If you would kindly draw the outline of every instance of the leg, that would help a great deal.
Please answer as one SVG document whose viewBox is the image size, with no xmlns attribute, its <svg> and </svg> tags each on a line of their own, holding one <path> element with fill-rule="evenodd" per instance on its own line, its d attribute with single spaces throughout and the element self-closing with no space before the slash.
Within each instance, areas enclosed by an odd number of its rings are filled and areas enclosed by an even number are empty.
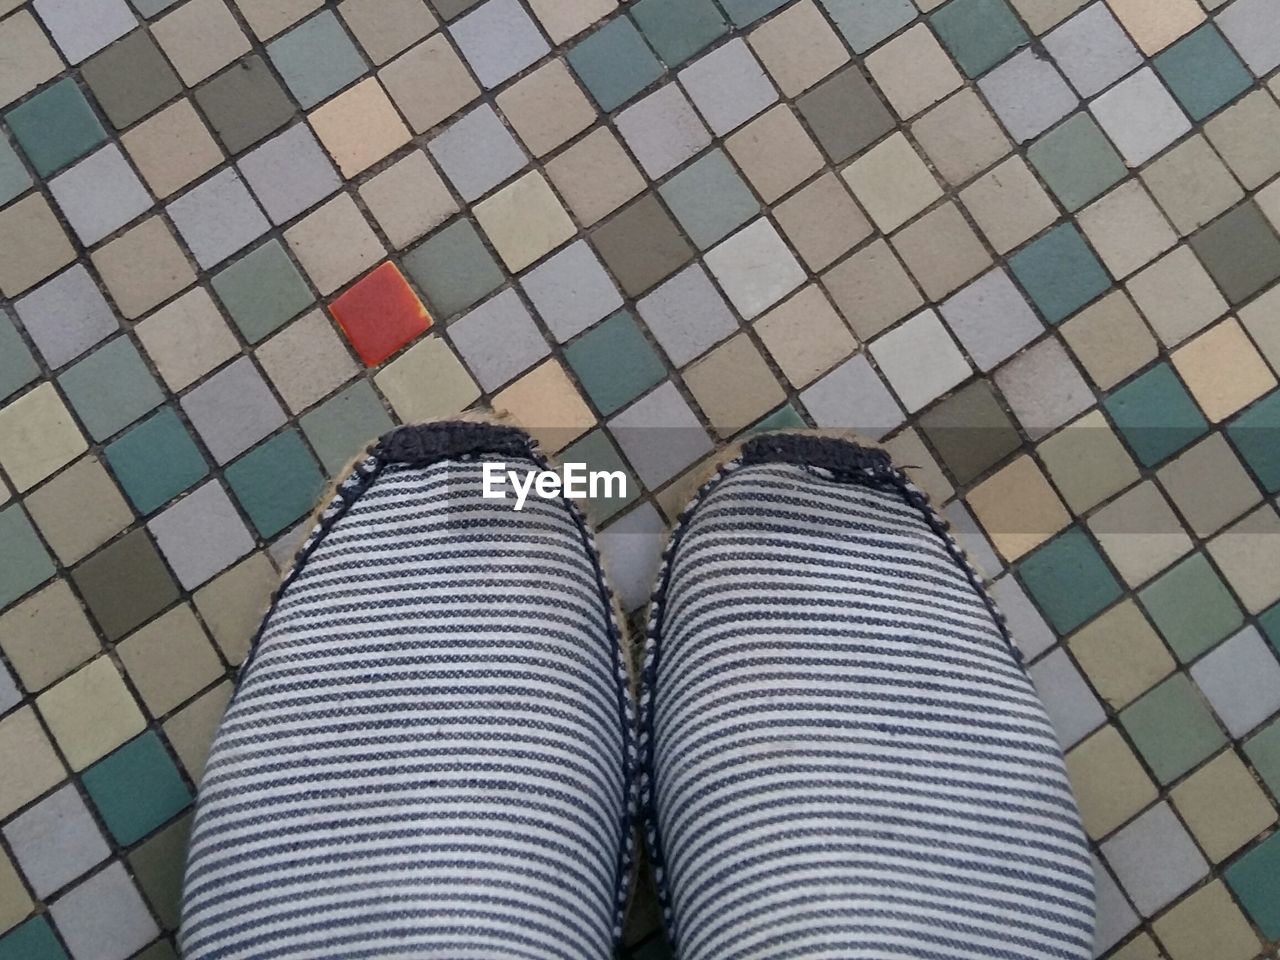
<svg viewBox="0 0 1280 960">
<path fill-rule="evenodd" d="M 201 789 L 184 888 L 183 953 L 189 960 L 212 958 L 549 958 L 607 960 L 612 954 L 629 867 L 629 768 L 633 756 L 628 685 L 616 623 L 591 538 L 576 510 L 565 501 L 531 498 L 518 513 L 510 500 L 481 499 L 482 460 L 535 467 L 532 443 L 519 431 L 485 424 L 440 424 L 389 433 L 339 490 L 268 615 L 213 746 Z"/>
<path fill-rule="evenodd" d="M 801 436 L 757 438 L 703 490 L 674 533 L 651 615 L 641 733 L 653 845 L 679 960 L 781 960 L 787 958 L 1086 960 L 1092 956 L 1093 891 L 1090 859 L 1053 730 L 986 594 L 923 500 L 881 454 L 841 441 Z"/>
</svg>

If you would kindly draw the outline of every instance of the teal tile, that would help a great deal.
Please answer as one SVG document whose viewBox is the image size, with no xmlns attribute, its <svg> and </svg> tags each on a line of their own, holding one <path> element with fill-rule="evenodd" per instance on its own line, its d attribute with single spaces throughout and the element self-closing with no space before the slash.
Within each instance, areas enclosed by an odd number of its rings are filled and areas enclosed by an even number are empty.
<svg viewBox="0 0 1280 960">
<path fill-rule="evenodd" d="M 1111 281 L 1103 266 L 1089 249 L 1074 224 L 1062 224 L 1016 253 L 1008 262 L 1018 280 L 1050 324 L 1057 324 L 1110 288 Z"/>
<path fill-rule="evenodd" d="M 122 429 L 162 403 L 166 398 L 132 341 L 126 336 L 121 336 L 99 348 L 58 376 L 58 382 L 88 431 L 95 440 L 101 441 Z"/>
<path fill-rule="evenodd" d="M 278 240 L 272 239 L 213 276 L 210 284 L 249 343 L 257 343 L 306 309 L 313 301 L 312 295 L 301 275 Z"/>
<path fill-rule="evenodd" d="M 106 133 L 74 79 L 67 76 L 6 114 L 5 119 L 18 143 L 40 176 L 47 176 L 85 155 L 108 138 Z"/>
<path fill-rule="evenodd" d="M 952 0 L 931 16 L 931 24 L 941 41 L 970 78 L 976 78 L 999 63 L 1016 50 L 1030 42 L 1030 37 L 1007 2 L 1003 0 Z"/>
<path fill-rule="evenodd" d="M 431 315 L 438 321 L 451 317 L 482 299 L 505 282 L 505 275 L 485 246 L 473 224 L 466 219 L 455 222 L 421 244 L 403 258 L 403 267 L 429 301 Z"/>
<path fill-rule="evenodd" d="M 640 0 L 630 6 L 631 14 L 652 47 L 669 67 L 676 67 L 692 57 L 727 32 L 728 28 L 719 10 L 711 0 Z"/>
<path fill-rule="evenodd" d="M 1243 751 L 1250 763 L 1274 796 L 1280 798 L 1280 720 L 1273 720 L 1270 724 L 1243 743 Z"/>
<path fill-rule="evenodd" d="M 0 937 L 0 960 L 68 960 L 67 955 L 58 942 L 45 916 L 36 916 L 26 921 L 7 933 Z"/>
<path fill-rule="evenodd" d="M 631 314 L 622 309 L 566 347 L 565 356 L 591 400 L 604 416 L 608 416 L 663 380 L 666 374 L 665 366 Z"/>
<path fill-rule="evenodd" d="M 791 0 L 721 0 L 721 5 L 736 27 L 745 27 L 787 4 Z"/>
<path fill-rule="evenodd" d="M 1188 446 L 1208 431 L 1208 425 L 1201 411 L 1167 362 L 1163 362 L 1114 392 L 1104 402 L 1104 406 L 1132 451 L 1145 466 L 1152 467 Z"/>
<path fill-rule="evenodd" d="M 603 110 L 610 112 L 663 75 L 664 69 L 633 22 L 625 16 L 619 15 L 570 49 L 567 54 L 569 64 L 592 96 Z"/>
<path fill-rule="evenodd" d="M 621 473 L 625 479 L 625 496 L 621 486 L 616 484 L 607 489 L 603 485 L 597 484 L 596 496 L 589 496 L 581 503 L 592 523 L 600 526 L 621 510 L 639 498 L 641 486 L 634 475 L 630 472 L 617 449 L 602 428 L 593 431 L 559 453 L 556 459 L 562 464 L 584 464 L 587 471 L 606 471 L 610 473 Z"/>
<path fill-rule="evenodd" d="M 55 566 L 23 510 L 15 503 L 0 510 L 0 555 L 6 559 L 0 566 L 0 610 L 54 574 Z"/>
<path fill-rule="evenodd" d="M 1277 604 L 1259 615 L 1258 620 L 1261 629 L 1274 648 L 1280 653 L 1280 604 Z"/>
<path fill-rule="evenodd" d="M 771 413 L 744 431 L 747 436 L 769 431 L 804 429 L 808 427 L 800 414 L 790 402 Z"/>
<path fill-rule="evenodd" d="M 1276 391 L 1258 401 L 1242 413 L 1228 427 L 1226 433 L 1236 450 L 1254 472 L 1264 489 L 1269 493 L 1280 492 L 1280 391 Z"/>
<path fill-rule="evenodd" d="M 225 477 L 234 495 L 262 537 L 269 538 L 312 510 L 325 487 L 325 479 L 299 433 L 292 428 L 260 445 L 225 470 Z"/>
<path fill-rule="evenodd" d="M 40 372 L 38 364 L 7 314 L 0 312 L 0 401 L 3 401 L 19 389 L 36 379 Z"/>
<path fill-rule="evenodd" d="M 1186 674 L 1177 673 L 1149 691 L 1119 714 L 1120 723 L 1160 783 L 1166 785 L 1189 771 L 1218 750 L 1227 740 L 1215 721 L 1211 710 Z"/>
<path fill-rule="evenodd" d="M 1280 940 L 1280 832 L 1277 832 L 1251 849 L 1225 870 L 1224 878 L 1250 918 L 1268 940 Z"/>
<path fill-rule="evenodd" d="M 6 134 L 0 128 L 0 206 L 4 205 L 26 191 L 33 183 L 32 177 L 23 164 L 21 159 L 10 143 Z"/>
<path fill-rule="evenodd" d="M 176 766 L 154 731 L 148 731 L 115 751 L 83 773 L 82 782 L 93 804 L 116 842 L 123 845 L 134 843 L 189 806 L 192 797 Z"/>
<path fill-rule="evenodd" d="M 1138 598 L 1158 630 L 1181 662 L 1186 663 L 1215 646 L 1244 625 L 1244 616 L 1229 591 L 1204 555 L 1197 553 L 1167 571 L 1138 593 Z"/>
<path fill-rule="evenodd" d="M 124 493 L 141 515 L 148 514 L 191 487 L 208 474 L 208 465 L 186 428 L 172 407 L 166 407 L 158 413 L 132 428 L 104 449 L 106 459 Z"/>
<path fill-rule="evenodd" d="M 1075 526 L 1024 560 L 1018 570 L 1018 576 L 1060 636 L 1067 634 L 1100 612 L 1121 596 L 1122 588 L 1084 531 Z"/>
<path fill-rule="evenodd" d="M 856 54 L 861 54 L 890 36 L 917 16 L 916 6 L 909 0 L 819 0 Z"/>
<path fill-rule="evenodd" d="M 1253 79 L 1249 71 L 1216 27 L 1211 22 L 1189 34 L 1154 58 L 1153 64 L 1172 92 L 1193 120 L 1203 120 L 1224 106 L 1252 85 Z"/>
<path fill-rule="evenodd" d="M 721 149 L 715 148 L 661 186 L 659 192 L 680 224 L 701 251 L 708 249 L 759 213 L 760 205 L 753 192 Z"/>
<path fill-rule="evenodd" d="M 367 68 L 358 50 L 331 10 L 326 10 L 293 28 L 266 46 L 267 54 L 288 87 L 303 108 L 308 109 L 335 93 L 363 74 Z"/>
<path fill-rule="evenodd" d="M 1127 176 L 1126 164 L 1088 112 L 1080 112 L 1047 133 L 1028 150 L 1028 158 L 1054 193 L 1068 210 L 1076 211 Z"/>
<path fill-rule="evenodd" d="M 394 424 L 368 381 L 360 380 L 302 417 L 299 423 L 329 476 L 334 477 L 374 439 L 393 428 Z"/>
</svg>

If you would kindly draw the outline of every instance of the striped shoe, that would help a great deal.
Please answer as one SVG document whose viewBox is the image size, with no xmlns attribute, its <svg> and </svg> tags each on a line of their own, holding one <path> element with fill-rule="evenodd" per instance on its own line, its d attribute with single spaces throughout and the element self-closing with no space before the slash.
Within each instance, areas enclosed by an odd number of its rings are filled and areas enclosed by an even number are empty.
<svg viewBox="0 0 1280 960">
<path fill-rule="evenodd" d="M 680 960 L 851 960 L 1086 960 L 1092 956 L 1094 896 L 1090 858 L 1053 730 L 981 581 L 922 496 L 882 453 L 839 440 L 798 435 L 757 438 L 705 485 L 671 537 L 651 612 L 641 699 L 642 798 L 668 926 Z"/>
<path fill-rule="evenodd" d="M 629 874 L 634 744 L 631 698 L 618 627 L 593 541 L 578 510 L 566 501 L 531 497 L 519 513 L 511 500 L 481 499 L 482 462 L 493 459 L 528 468 L 547 466 L 525 433 L 491 424 L 453 423 L 400 429 L 383 438 L 338 490 L 268 613 L 213 746 L 200 793 L 185 880 L 181 945 L 186 960 L 294 958 L 443 958 L 447 960 L 608 960 L 618 937 Z"/>
</svg>

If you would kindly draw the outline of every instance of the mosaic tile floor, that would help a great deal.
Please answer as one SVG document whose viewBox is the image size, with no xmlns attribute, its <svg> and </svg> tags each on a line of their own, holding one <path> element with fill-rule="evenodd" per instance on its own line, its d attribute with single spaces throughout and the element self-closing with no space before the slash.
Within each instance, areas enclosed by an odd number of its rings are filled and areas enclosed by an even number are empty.
<svg viewBox="0 0 1280 960">
<path fill-rule="evenodd" d="M 135 0 L 0 0 L 0 814 L 0 960 L 169 958 L 193 784 L 260 610 L 326 477 L 391 423 L 503 407 L 570 459 L 627 471 L 644 485 L 627 499 L 592 504 L 628 608 L 641 606 L 662 529 L 717 443 L 762 426 L 851 426 L 888 443 L 962 530 L 1012 620 L 1059 730 L 1100 865 L 1099 955 L 1132 960 L 1245 960 L 1274 953 L 1280 934 L 1280 433 L 1280 0 L 636 0 Z M 629 955 L 652 960 L 666 950 L 643 908 Z"/>
</svg>

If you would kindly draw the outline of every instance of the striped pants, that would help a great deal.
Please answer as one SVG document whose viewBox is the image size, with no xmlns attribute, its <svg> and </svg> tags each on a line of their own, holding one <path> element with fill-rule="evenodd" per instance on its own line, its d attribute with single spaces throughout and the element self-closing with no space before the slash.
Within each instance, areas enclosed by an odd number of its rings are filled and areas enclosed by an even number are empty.
<svg viewBox="0 0 1280 960">
<path fill-rule="evenodd" d="M 653 601 L 639 694 L 634 698 L 612 600 L 589 529 L 570 502 L 531 496 L 522 509 L 480 496 L 485 462 L 546 466 L 526 436 L 505 426 L 443 423 L 389 433 L 338 490 L 272 605 L 214 743 L 203 780 L 185 879 L 181 945 L 185 958 L 443 958 L 608 960 L 617 941 L 631 876 L 631 833 L 642 820 L 679 960 L 780 960 L 784 958 L 1084 960 L 1092 956 L 1092 870 L 1059 751 L 1047 719 L 977 578 L 923 500 L 881 454 L 843 442 L 796 436 L 753 440 L 704 487 L 673 533 Z"/>
</svg>

